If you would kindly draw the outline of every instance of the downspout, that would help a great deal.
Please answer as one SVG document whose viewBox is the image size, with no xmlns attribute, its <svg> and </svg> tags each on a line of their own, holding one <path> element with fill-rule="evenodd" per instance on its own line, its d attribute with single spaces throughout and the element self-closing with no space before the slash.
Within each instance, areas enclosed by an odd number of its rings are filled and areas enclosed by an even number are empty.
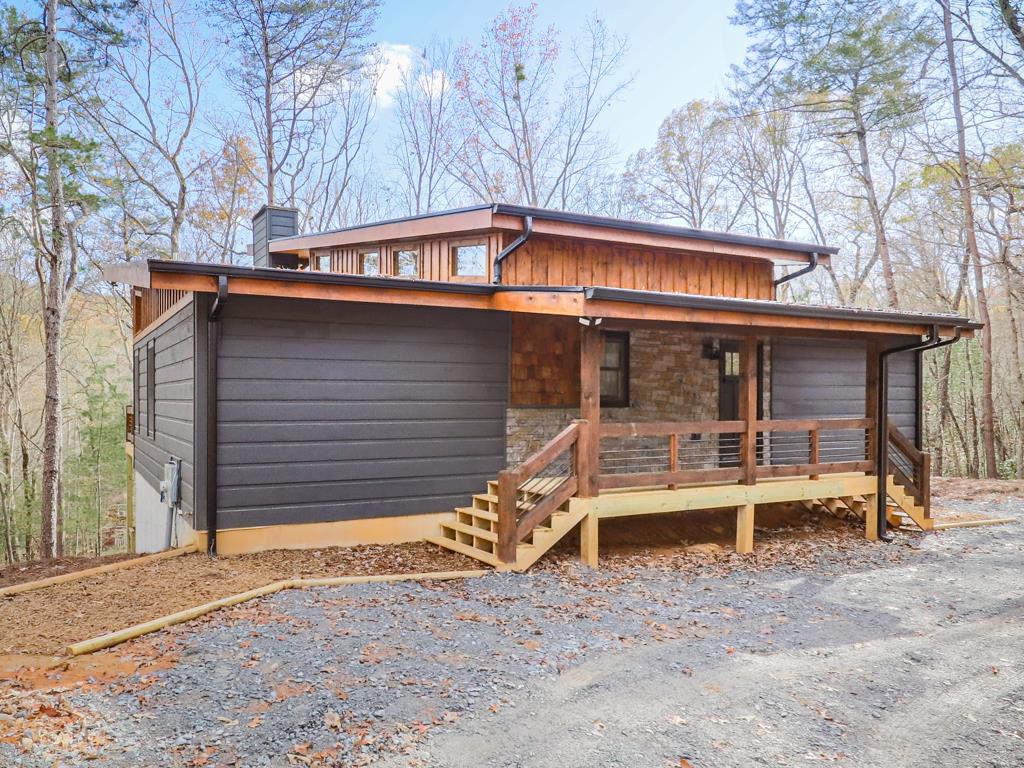
<svg viewBox="0 0 1024 768">
<path fill-rule="evenodd" d="M 796 278 L 814 271 L 819 264 L 819 254 L 815 252 L 810 254 L 810 260 L 807 266 L 796 271 L 787 274 L 775 280 L 773 284 L 776 288 L 781 285 Z"/>
<path fill-rule="evenodd" d="M 940 341 L 937 326 L 932 325 L 929 331 L 928 339 L 880 351 L 878 361 L 878 386 L 876 410 L 876 476 L 877 483 L 876 490 L 878 502 L 877 509 L 877 526 L 879 538 L 884 541 L 891 541 L 892 537 L 887 534 L 887 511 L 888 441 L 888 379 L 887 360 L 890 355 L 907 352 L 921 353 L 957 342 L 961 336 L 961 328 L 956 328 L 954 337 Z M 922 425 L 918 424 L 917 431 L 921 433 Z"/>
<path fill-rule="evenodd" d="M 207 329 L 206 416 L 207 429 L 206 464 L 206 509 L 207 531 L 207 551 L 210 556 L 216 556 L 217 552 L 217 460 L 218 445 L 217 436 L 218 411 L 217 406 L 219 318 L 228 297 L 228 279 L 226 275 L 219 275 L 217 293 L 209 313 Z"/>
<path fill-rule="evenodd" d="M 524 230 L 516 239 L 500 252 L 496 256 L 493 263 L 493 284 L 500 284 L 502 275 L 502 262 L 528 240 L 533 230 L 533 215 L 526 215 L 524 218 Z"/>
</svg>

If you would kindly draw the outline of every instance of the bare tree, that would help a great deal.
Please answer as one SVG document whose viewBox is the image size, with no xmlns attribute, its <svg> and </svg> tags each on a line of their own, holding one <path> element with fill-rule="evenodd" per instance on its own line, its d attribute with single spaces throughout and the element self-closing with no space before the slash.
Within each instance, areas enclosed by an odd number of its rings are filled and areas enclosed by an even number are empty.
<svg viewBox="0 0 1024 768">
<path fill-rule="evenodd" d="M 458 132 L 452 130 L 455 94 L 452 77 L 453 59 L 451 51 L 447 46 L 435 44 L 423 51 L 401 74 L 395 97 L 395 114 L 397 133 L 390 150 L 400 180 L 405 209 L 410 215 L 428 212 L 448 203 L 454 179 L 452 173 L 457 157 L 462 151 Z"/>
<path fill-rule="evenodd" d="M 248 228 L 248 218 L 258 206 L 261 196 L 259 173 L 259 160 L 248 139 L 232 126 L 219 129 L 220 149 L 204 156 L 203 170 L 197 180 L 196 194 L 188 212 L 190 241 L 185 247 L 194 260 L 236 264 L 245 254 L 245 244 L 241 242 L 241 234 Z"/>
<path fill-rule="evenodd" d="M 301 226 L 307 230 L 323 230 L 352 223 L 349 206 L 353 186 L 359 183 L 359 177 L 366 169 L 364 159 L 376 110 L 376 101 L 381 69 L 380 56 L 372 56 L 341 79 L 324 87 L 318 102 L 309 109 L 309 130 L 297 138 L 293 146 L 293 162 L 283 167 L 280 173 L 281 183 L 288 200 L 300 210 Z"/>
<path fill-rule="evenodd" d="M 994 417 L 992 359 L 993 350 L 991 317 L 989 311 L 984 272 L 976 234 L 971 177 L 968 161 L 965 124 L 961 104 L 960 75 L 956 60 L 952 27 L 952 16 L 948 0 L 938 0 L 942 8 L 944 38 L 950 81 L 952 108 L 955 121 L 957 140 L 958 176 L 957 181 L 963 213 L 963 225 L 967 249 L 973 269 L 978 308 L 981 320 L 985 325 L 982 335 L 983 354 L 982 431 L 986 476 L 997 477 Z"/>
<path fill-rule="evenodd" d="M 629 82 L 617 79 L 626 47 L 625 40 L 610 34 L 600 19 L 589 19 L 581 39 L 571 44 L 567 79 L 558 80 L 560 51 L 554 28 L 539 29 L 535 6 L 512 7 L 495 18 L 478 47 L 462 46 L 454 72 L 460 114 L 455 122 L 465 133 L 460 137 L 455 174 L 476 199 L 524 203 L 535 206 L 569 208 L 579 206 L 588 174 L 604 174 L 613 155 L 609 140 L 598 131 L 598 120 Z"/>
<path fill-rule="evenodd" d="M 294 161 L 297 148 L 317 126 L 315 110 L 322 105 L 324 92 L 360 67 L 367 49 L 364 40 L 369 33 L 376 13 L 377 0 L 308 0 L 299 4 L 288 0 L 213 0 L 213 8 L 227 25 L 226 43 L 235 49 L 237 58 L 230 72 L 231 80 L 246 105 L 263 159 L 267 204 L 275 204 L 278 199 L 278 175 Z"/>
<path fill-rule="evenodd" d="M 734 228 L 745 212 L 745 201 L 738 195 L 727 170 L 733 161 L 734 146 L 729 131 L 729 123 L 725 103 L 696 100 L 674 111 L 662 122 L 655 146 L 649 150 L 642 150 L 631 158 L 628 165 L 627 178 L 638 206 L 653 218 L 679 220 L 689 227 L 726 230 Z"/>
<path fill-rule="evenodd" d="M 179 0 L 145 0 L 139 18 L 141 30 L 132 45 L 112 51 L 107 77 L 97 82 L 95 90 L 80 97 L 81 103 L 105 141 L 105 146 L 119 161 L 120 169 L 145 188 L 166 212 L 166 224 L 158 233 L 168 242 L 162 254 L 171 259 L 179 259 L 181 233 L 186 217 L 190 186 L 202 163 L 196 135 L 205 83 L 215 69 L 217 49 L 199 31 L 199 22 Z"/>
</svg>

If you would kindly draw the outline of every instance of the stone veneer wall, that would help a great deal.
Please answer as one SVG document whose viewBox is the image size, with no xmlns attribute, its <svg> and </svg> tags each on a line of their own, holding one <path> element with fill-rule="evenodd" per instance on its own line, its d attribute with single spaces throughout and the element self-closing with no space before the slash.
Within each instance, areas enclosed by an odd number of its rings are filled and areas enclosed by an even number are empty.
<svg viewBox="0 0 1024 768">
<path fill-rule="evenodd" d="M 602 420 L 611 422 L 638 421 L 680 421 L 717 419 L 719 362 L 701 357 L 702 335 L 658 330 L 638 330 L 630 333 L 630 408 L 602 408 Z M 509 467 L 514 466 L 538 450 L 579 414 L 578 408 L 515 407 L 507 410 L 507 455 Z M 664 444 L 664 440 L 643 441 L 642 445 Z"/>
</svg>

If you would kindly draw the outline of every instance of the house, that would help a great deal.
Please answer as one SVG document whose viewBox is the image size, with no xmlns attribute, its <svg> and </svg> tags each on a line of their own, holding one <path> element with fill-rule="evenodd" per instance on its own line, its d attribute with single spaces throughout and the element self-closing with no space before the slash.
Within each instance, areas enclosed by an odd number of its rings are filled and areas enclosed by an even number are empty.
<svg viewBox="0 0 1024 768">
<path fill-rule="evenodd" d="M 133 285 L 134 361 L 133 444 L 136 548 L 142 552 L 194 540 L 215 553 L 427 539 L 497 566 L 523 569 L 578 525 L 584 559 L 594 563 L 601 518 L 709 508 L 736 509 L 738 550 L 750 551 L 757 505 L 787 502 L 852 511 L 863 517 L 870 539 L 903 520 L 929 529 L 928 458 L 921 445 L 921 352 L 972 335 L 979 326 L 964 317 L 781 303 L 778 286 L 829 262 L 837 252 L 827 247 L 495 203 L 310 234 L 297 234 L 295 209 L 265 206 L 254 217 L 253 267 L 157 260 L 108 268 L 107 280 Z"/>
</svg>

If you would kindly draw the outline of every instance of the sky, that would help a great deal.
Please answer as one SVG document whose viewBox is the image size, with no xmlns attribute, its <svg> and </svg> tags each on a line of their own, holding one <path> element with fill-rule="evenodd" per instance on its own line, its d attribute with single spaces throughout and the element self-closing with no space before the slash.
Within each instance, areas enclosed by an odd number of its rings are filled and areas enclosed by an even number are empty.
<svg viewBox="0 0 1024 768">
<path fill-rule="evenodd" d="M 625 156 L 654 143 L 660 123 L 672 110 L 693 99 L 711 97 L 722 91 L 730 65 L 741 63 L 748 43 L 743 30 L 728 23 L 733 7 L 731 0 L 538 0 L 538 16 L 542 24 L 556 27 L 565 46 L 582 29 L 587 17 L 596 14 L 605 20 L 610 32 L 627 38 L 629 44 L 622 75 L 636 78 L 608 113 L 602 127 Z M 433 40 L 478 41 L 489 22 L 510 4 L 499 0 L 383 0 L 374 40 L 391 54 L 391 67 L 401 66 L 402 57 L 408 49 L 421 49 Z M 386 111 L 387 97 L 380 105 Z"/>
</svg>

